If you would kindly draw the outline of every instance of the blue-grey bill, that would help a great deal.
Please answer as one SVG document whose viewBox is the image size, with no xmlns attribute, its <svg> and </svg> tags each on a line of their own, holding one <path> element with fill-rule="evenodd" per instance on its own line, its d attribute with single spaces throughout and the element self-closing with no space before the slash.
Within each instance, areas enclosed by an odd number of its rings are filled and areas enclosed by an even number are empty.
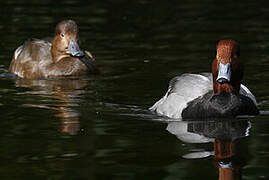
<svg viewBox="0 0 269 180">
<path fill-rule="evenodd" d="M 221 62 L 219 64 L 219 68 L 218 75 L 216 81 L 219 82 L 230 82 L 231 78 L 231 70 L 230 63 L 224 64 Z"/>
<path fill-rule="evenodd" d="M 77 57 L 81 57 L 85 55 L 83 51 L 81 50 L 80 50 L 79 46 L 76 41 L 70 40 L 69 45 L 67 50 L 68 50 L 71 55 Z"/>
</svg>

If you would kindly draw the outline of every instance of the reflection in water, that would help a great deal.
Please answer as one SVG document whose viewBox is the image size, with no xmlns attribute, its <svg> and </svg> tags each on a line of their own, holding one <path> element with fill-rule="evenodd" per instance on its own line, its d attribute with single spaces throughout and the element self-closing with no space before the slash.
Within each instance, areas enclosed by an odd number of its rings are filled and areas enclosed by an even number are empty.
<svg viewBox="0 0 269 180">
<path fill-rule="evenodd" d="M 60 131 L 68 133 L 71 135 L 76 135 L 80 128 L 80 124 L 79 119 L 80 113 L 74 108 L 79 105 L 81 98 L 80 96 L 86 92 L 83 89 L 89 82 L 85 80 L 76 79 L 42 80 L 35 80 L 19 79 L 15 81 L 16 87 L 25 87 L 30 88 L 30 90 L 20 93 L 26 95 L 35 95 L 43 99 L 37 100 L 28 104 L 23 104 L 24 106 L 31 107 L 35 107 L 48 109 L 56 111 L 55 116 L 61 120 L 61 124 Z"/>
<path fill-rule="evenodd" d="M 172 122 L 168 124 L 167 129 L 169 132 L 175 135 L 182 141 L 186 143 L 202 143 L 213 142 L 214 146 L 214 152 L 203 151 L 197 152 L 193 152 L 183 156 L 185 158 L 191 159 L 196 158 L 203 158 L 214 154 L 214 163 L 219 171 L 219 180 L 234 180 L 241 179 L 241 171 L 242 167 L 246 164 L 246 149 L 243 149 L 241 142 L 242 138 L 248 136 L 251 125 L 249 121 L 245 120 L 221 120 L 213 120 L 201 122 Z"/>
</svg>

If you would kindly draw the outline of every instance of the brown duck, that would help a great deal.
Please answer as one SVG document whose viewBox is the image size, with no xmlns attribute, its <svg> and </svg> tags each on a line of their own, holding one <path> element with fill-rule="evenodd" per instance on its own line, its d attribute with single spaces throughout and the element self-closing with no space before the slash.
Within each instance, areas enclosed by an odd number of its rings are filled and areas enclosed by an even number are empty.
<svg viewBox="0 0 269 180">
<path fill-rule="evenodd" d="M 79 48 L 78 41 L 79 37 L 77 24 L 72 20 L 64 20 L 57 24 L 54 37 L 52 42 L 46 40 L 36 39 L 31 39 L 27 41 L 22 45 L 15 50 L 12 61 L 9 68 L 9 72 L 17 75 L 22 78 L 52 78 L 74 76 L 80 76 L 89 74 L 93 74 L 98 72 L 95 61 L 91 54 L 87 51 L 83 51 Z"/>
</svg>

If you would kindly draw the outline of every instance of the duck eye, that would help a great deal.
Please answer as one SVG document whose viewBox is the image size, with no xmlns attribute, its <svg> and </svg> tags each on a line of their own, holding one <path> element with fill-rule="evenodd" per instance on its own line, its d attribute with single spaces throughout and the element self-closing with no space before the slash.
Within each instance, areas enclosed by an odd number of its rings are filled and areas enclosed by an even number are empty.
<svg viewBox="0 0 269 180">
<path fill-rule="evenodd" d="M 63 38 L 64 36 L 63 32 L 62 34 L 59 35 Z"/>
</svg>

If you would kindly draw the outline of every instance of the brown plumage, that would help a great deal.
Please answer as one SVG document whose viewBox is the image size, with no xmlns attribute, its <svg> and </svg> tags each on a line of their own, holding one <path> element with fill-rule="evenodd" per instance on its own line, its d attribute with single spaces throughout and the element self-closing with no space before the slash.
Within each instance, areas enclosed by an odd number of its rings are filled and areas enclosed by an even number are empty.
<svg viewBox="0 0 269 180">
<path fill-rule="evenodd" d="M 74 21 L 70 20 L 64 20 L 59 23 L 56 27 L 55 34 L 52 43 L 46 40 L 35 39 L 31 39 L 27 41 L 22 45 L 16 49 L 11 63 L 9 68 L 9 72 L 17 75 L 22 78 L 51 78 L 73 76 L 78 76 L 85 75 L 98 72 L 94 59 L 89 52 L 85 53 L 81 51 L 77 43 L 79 38 L 77 25 Z"/>
<path fill-rule="evenodd" d="M 217 48 L 217 53 L 216 58 L 213 62 L 212 64 L 213 82 L 213 88 L 214 94 L 217 94 L 223 91 L 230 93 L 238 94 L 239 93 L 241 81 L 243 77 L 243 64 L 240 62 L 239 57 L 239 46 L 235 41 L 231 40 L 222 40 L 218 43 Z M 216 80 L 218 75 L 219 67 L 220 62 L 225 65 L 225 64 L 229 63 L 231 67 L 231 74 L 232 74 L 230 82 L 221 84 L 216 82 Z"/>
</svg>

